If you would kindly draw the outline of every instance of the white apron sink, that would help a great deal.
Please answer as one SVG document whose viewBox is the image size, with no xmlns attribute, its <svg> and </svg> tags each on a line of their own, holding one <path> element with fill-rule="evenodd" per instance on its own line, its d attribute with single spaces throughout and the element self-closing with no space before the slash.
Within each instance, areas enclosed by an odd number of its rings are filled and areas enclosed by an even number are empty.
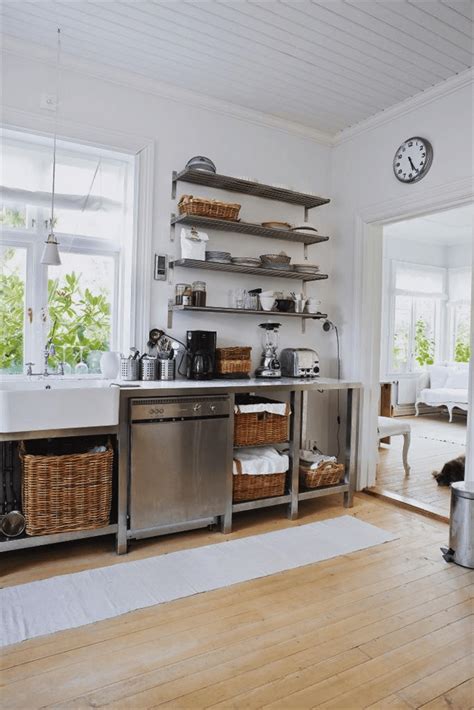
<svg viewBox="0 0 474 710">
<path fill-rule="evenodd" d="M 20 379 L 0 381 L 0 434 L 46 430 L 108 426 L 118 425 L 119 407 L 119 387 L 110 387 L 109 381 L 99 380 L 71 380 L 50 377 L 42 379 Z"/>
</svg>

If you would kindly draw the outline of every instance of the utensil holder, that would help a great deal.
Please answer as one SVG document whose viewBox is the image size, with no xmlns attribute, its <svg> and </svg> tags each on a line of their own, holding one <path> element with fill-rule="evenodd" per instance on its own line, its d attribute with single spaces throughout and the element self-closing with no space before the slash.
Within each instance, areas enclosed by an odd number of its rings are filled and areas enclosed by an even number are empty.
<svg viewBox="0 0 474 710">
<path fill-rule="evenodd" d="M 126 358 L 121 358 L 120 363 L 120 376 L 122 380 L 127 381 L 135 381 L 139 379 L 139 361 Z"/>
<path fill-rule="evenodd" d="M 140 362 L 140 380 L 147 381 L 152 381 L 158 379 L 158 360 L 155 358 L 151 358 L 147 359 L 143 358 Z"/>
<path fill-rule="evenodd" d="M 159 380 L 175 380 L 175 360 L 160 360 L 158 368 L 159 372 Z"/>
</svg>

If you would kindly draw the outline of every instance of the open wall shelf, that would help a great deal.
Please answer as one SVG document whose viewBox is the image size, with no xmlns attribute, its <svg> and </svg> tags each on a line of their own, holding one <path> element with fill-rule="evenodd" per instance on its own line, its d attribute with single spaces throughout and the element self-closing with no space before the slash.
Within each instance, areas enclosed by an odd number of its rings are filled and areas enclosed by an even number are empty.
<svg viewBox="0 0 474 710">
<path fill-rule="evenodd" d="M 329 277 L 325 274 L 302 273 L 290 270 L 285 270 L 271 269 L 260 267 L 249 267 L 241 265 L 229 263 L 220 263 L 191 259 L 181 259 L 170 262 L 170 268 L 178 267 L 238 273 L 260 276 L 296 280 L 306 282 L 311 281 L 324 280 Z"/>
<path fill-rule="evenodd" d="M 316 234 L 293 232 L 289 230 L 264 227 L 258 224 L 212 218 L 197 216 L 182 215 L 172 217 L 171 222 L 171 226 L 182 225 L 193 226 L 197 229 L 211 229 L 236 233 L 243 233 L 265 238 L 269 238 L 283 240 L 288 242 L 301 243 L 308 245 L 329 241 L 329 237 Z"/>
<path fill-rule="evenodd" d="M 330 203 L 329 199 L 310 194 L 303 193 L 266 184 L 204 171 L 186 169 L 179 172 L 173 172 L 173 188 L 172 197 L 176 197 L 176 182 L 181 181 L 255 196 L 303 206 L 308 209 Z"/>
<path fill-rule="evenodd" d="M 298 318 L 302 320 L 322 320 L 327 318 L 327 314 L 318 313 L 314 314 L 273 311 L 266 311 L 259 309 L 242 309 L 227 307 L 207 306 L 203 307 L 175 305 L 171 300 L 168 307 L 168 328 L 172 328 L 173 318 L 173 314 L 177 312 L 197 312 L 210 314 L 219 313 L 217 314 L 248 315 L 258 316 L 261 318 L 272 318 L 273 320 L 282 318 Z"/>
</svg>

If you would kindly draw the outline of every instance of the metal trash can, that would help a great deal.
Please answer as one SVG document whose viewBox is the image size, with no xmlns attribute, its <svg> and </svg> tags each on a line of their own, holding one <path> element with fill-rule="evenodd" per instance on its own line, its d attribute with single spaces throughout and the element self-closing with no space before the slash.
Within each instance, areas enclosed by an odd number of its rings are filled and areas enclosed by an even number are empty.
<svg viewBox="0 0 474 710">
<path fill-rule="evenodd" d="M 464 481 L 451 484 L 451 499 L 450 528 L 449 549 L 441 548 L 444 559 L 449 562 L 454 562 L 461 566 L 474 569 L 474 481 Z"/>
</svg>

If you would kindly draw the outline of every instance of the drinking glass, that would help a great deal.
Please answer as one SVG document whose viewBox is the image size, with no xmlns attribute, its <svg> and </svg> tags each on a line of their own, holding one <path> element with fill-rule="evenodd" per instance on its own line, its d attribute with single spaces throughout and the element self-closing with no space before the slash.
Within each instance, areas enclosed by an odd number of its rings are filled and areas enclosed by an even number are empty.
<svg viewBox="0 0 474 710">
<path fill-rule="evenodd" d="M 247 293 L 246 289 L 238 288 L 239 289 L 235 289 L 234 295 L 235 301 L 235 305 L 234 307 L 238 309 L 244 309 L 246 305 Z"/>
<path fill-rule="evenodd" d="M 75 374 L 79 375 L 83 375 L 88 374 L 89 370 L 89 369 L 87 365 L 83 360 L 83 356 L 84 346 L 79 346 L 80 356 L 80 361 L 76 364 L 75 369 Z"/>
</svg>

